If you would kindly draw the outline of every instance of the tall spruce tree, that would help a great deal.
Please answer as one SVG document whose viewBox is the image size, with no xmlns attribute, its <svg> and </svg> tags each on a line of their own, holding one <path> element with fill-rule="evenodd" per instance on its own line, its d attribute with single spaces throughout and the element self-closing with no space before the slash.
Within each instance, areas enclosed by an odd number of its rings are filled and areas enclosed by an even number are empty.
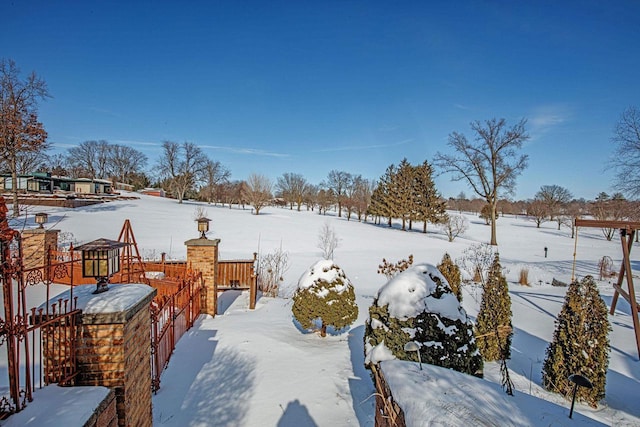
<svg viewBox="0 0 640 427">
<path fill-rule="evenodd" d="M 386 170 L 383 176 L 378 181 L 376 187 L 373 192 L 370 205 L 368 209 L 368 214 L 378 218 L 377 224 L 379 222 L 379 218 L 383 217 L 387 219 L 388 226 L 392 227 L 392 220 L 396 215 L 395 206 L 391 199 L 391 194 L 393 193 L 392 184 L 393 178 L 396 173 L 395 167 L 392 163 Z"/>
<path fill-rule="evenodd" d="M 484 288 L 480 309 L 477 319 L 476 330 L 476 337 L 479 349 L 485 361 L 493 361 L 509 358 L 512 334 L 512 321 L 511 303 L 506 278 L 502 273 L 502 269 L 499 258 L 499 254 L 496 253 L 492 264 L 489 270 L 487 281 Z"/>
<path fill-rule="evenodd" d="M 396 207 L 396 217 L 402 221 L 402 230 L 407 230 L 407 222 L 409 222 L 409 228 L 411 228 L 411 223 L 415 209 L 414 184 L 414 168 L 405 157 L 400 163 L 395 174 L 392 179 L 392 186 L 393 190 L 390 194 L 392 202 Z"/>
<path fill-rule="evenodd" d="M 593 383 L 593 388 L 578 387 L 577 398 L 595 407 L 605 395 L 605 386 L 610 350 L 608 334 L 611 328 L 608 319 L 607 308 L 598 291 L 594 277 L 586 276 L 583 280 L 574 282 L 569 285 L 563 306 L 558 316 L 552 342 L 548 346 L 543 367 L 542 385 L 547 389 L 561 394 L 568 398 L 573 391 L 573 384 L 568 381 L 569 374 L 580 374 L 588 378 Z"/>
<path fill-rule="evenodd" d="M 462 282 L 460 269 L 458 265 L 454 263 L 449 254 L 445 253 L 440 264 L 437 265 L 438 270 L 440 271 L 450 285 L 452 291 L 460 302 L 462 301 L 462 295 L 461 291 L 462 287 Z"/>
<path fill-rule="evenodd" d="M 446 203 L 442 200 L 436 189 L 432 176 L 433 171 L 431 165 L 425 160 L 423 164 L 413 167 L 413 179 L 414 216 L 415 220 L 423 222 L 423 233 L 427 233 L 427 222 L 439 223 L 445 220 L 447 216 L 446 211 Z"/>
<path fill-rule="evenodd" d="M 343 270 L 330 260 L 321 260 L 309 268 L 300 278 L 296 292 L 293 297 L 292 311 L 295 318 L 304 329 L 312 329 L 318 325 L 322 337 L 326 336 L 327 327 L 332 327 L 336 330 L 341 330 L 353 323 L 357 319 L 358 311 L 353 287 Z"/>
</svg>

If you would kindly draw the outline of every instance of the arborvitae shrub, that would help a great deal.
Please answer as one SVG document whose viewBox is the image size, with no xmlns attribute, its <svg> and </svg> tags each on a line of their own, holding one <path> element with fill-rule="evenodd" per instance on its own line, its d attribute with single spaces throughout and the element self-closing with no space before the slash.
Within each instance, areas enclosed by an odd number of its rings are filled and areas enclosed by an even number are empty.
<svg viewBox="0 0 640 427">
<path fill-rule="evenodd" d="M 379 290 L 369 311 L 369 318 L 365 326 L 365 349 L 367 364 L 377 362 L 373 356 L 379 348 L 383 349 L 382 353 L 391 354 L 398 359 L 418 361 L 416 352 L 405 352 L 404 345 L 411 340 L 418 344 L 422 362 L 453 369 L 462 372 L 482 377 L 483 361 L 477 348 L 473 332 L 473 324 L 451 290 L 446 280 L 434 265 L 426 264 L 418 264 L 396 275 Z"/>
<path fill-rule="evenodd" d="M 310 330 L 317 327 L 320 331 L 322 337 L 326 336 L 326 327 L 331 327 L 338 331 L 353 323 L 357 319 L 358 313 L 354 289 L 352 285 L 342 269 L 329 260 L 321 260 L 308 269 L 302 276 L 298 283 L 298 288 L 293 297 L 292 311 L 295 318 L 304 329 Z"/>
<path fill-rule="evenodd" d="M 447 281 L 452 291 L 457 297 L 458 301 L 462 301 L 462 282 L 460 269 L 457 264 L 455 264 L 448 253 L 445 253 L 440 264 L 437 265 L 438 269 L 442 274 Z"/>
<path fill-rule="evenodd" d="M 546 356 L 543 366 L 543 386 L 547 389 L 561 394 L 570 399 L 574 384 L 567 381 L 570 374 L 580 374 L 588 378 L 593 383 L 593 388 L 578 387 L 577 398 L 595 407 L 605 395 L 605 385 L 610 351 L 608 334 L 610 329 L 606 304 L 600 297 L 594 277 L 586 276 L 581 282 L 575 281 L 569 285 L 563 306 L 558 316 L 552 341 L 546 351 Z"/>
<path fill-rule="evenodd" d="M 511 309 L 511 302 L 506 279 L 503 275 L 498 253 L 496 254 L 488 273 L 487 281 L 484 286 L 481 304 L 476 326 L 476 338 L 479 349 L 485 361 L 493 361 L 510 358 L 510 350 L 512 334 Z"/>
</svg>

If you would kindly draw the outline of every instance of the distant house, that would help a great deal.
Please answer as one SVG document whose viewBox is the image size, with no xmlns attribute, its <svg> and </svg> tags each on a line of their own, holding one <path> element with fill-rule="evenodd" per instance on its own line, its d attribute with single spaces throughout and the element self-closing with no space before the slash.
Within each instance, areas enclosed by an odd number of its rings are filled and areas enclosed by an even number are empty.
<svg viewBox="0 0 640 427">
<path fill-rule="evenodd" d="M 34 174 L 18 175 L 17 187 L 20 192 L 27 193 L 53 193 L 57 191 L 68 192 L 72 192 L 84 194 L 108 194 L 112 193 L 112 181 L 101 179 L 79 178 L 72 178 L 57 176 L 53 176 L 48 173 L 32 173 Z M 12 179 L 10 174 L 0 175 L 0 191 L 13 191 L 13 186 Z"/>
<path fill-rule="evenodd" d="M 115 185 L 115 189 L 118 190 L 130 191 L 134 191 L 134 186 L 132 185 L 119 182 L 116 182 Z"/>
<path fill-rule="evenodd" d="M 51 177 L 51 175 L 47 173 L 36 173 L 28 175 L 18 175 L 17 180 L 17 187 L 20 192 L 42 192 L 51 193 L 53 188 Z M 0 191 L 13 191 L 13 184 L 11 174 L 2 174 L 0 177 Z"/>
<path fill-rule="evenodd" d="M 159 197 L 166 197 L 165 191 L 162 189 L 150 188 L 146 188 L 138 191 L 142 194 L 149 195 Z"/>
<path fill-rule="evenodd" d="M 112 193 L 112 182 L 108 180 L 83 178 L 79 178 L 74 180 L 74 192 L 78 194 L 107 194 Z"/>
</svg>

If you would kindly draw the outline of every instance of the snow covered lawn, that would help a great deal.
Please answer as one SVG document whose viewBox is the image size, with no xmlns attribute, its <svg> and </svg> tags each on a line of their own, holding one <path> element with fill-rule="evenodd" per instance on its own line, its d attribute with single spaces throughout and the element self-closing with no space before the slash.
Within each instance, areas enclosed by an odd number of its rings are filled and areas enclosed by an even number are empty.
<svg viewBox="0 0 640 427">
<path fill-rule="evenodd" d="M 166 252 L 170 259 L 185 259 L 184 241 L 198 236 L 194 220 L 195 209 L 202 206 L 212 220 L 209 238 L 220 238 L 221 259 L 248 258 L 253 252 L 268 253 L 280 247 L 289 253 L 290 265 L 281 287 L 281 298 L 259 298 L 256 310 L 248 310 L 248 296 L 237 291 L 226 291 L 220 300 L 222 314 L 214 318 L 204 317 L 182 338 L 161 379 L 161 387 L 153 400 L 154 426 L 316 426 L 374 425 L 374 386 L 364 366 L 363 329 L 373 297 L 387 279 L 376 271 L 383 258 L 394 262 L 413 254 L 416 262 L 439 263 L 446 250 L 455 261 L 469 245 L 489 240 L 489 229 L 477 216 L 467 215 L 472 228 L 452 243 L 431 224 L 427 234 L 338 218 L 332 212 L 328 216 L 268 207 L 258 217 L 240 209 L 143 196 L 138 200 L 119 201 L 70 210 L 32 206 L 30 213 L 47 211 L 51 227 L 73 233 L 74 240 L 80 244 L 102 237 L 116 239 L 125 219 L 130 219 L 142 255 L 151 256 Z M 506 270 L 512 302 L 514 334 L 509 365 L 516 390 L 512 405 L 495 404 L 495 425 L 503 425 L 515 413 L 514 404 L 524 419 L 510 421 L 517 425 L 581 425 L 584 416 L 606 425 L 640 426 L 640 367 L 628 304 L 620 298 L 615 316 L 609 316 L 613 329 L 610 334 L 611 350 L 605 401 L 596 409 L 577 404 L 573 422 L 562 417 L 562 407 L 568 417 L 569 402 L 540 388 L 542 361 L 567 289 L 550 286 L 553 278 L 566 282 L 571 279 L 574 245 L 569 229 L 556 230 L 555 224 L 545 223 L 538 230 L 533 222 L 522 218 L 502 217 L 498 220 L 498 239 L 501 261 Z M 317 246 L 318 232 L 327 222 L 341 239 L 334 258 L 354 285 L 360 315 L 347 334 L 321 337 L 298 330 L 292 319 L 290 298 L 301 274 L 322 256 Z M 619 266 L 621 258 L 620 240 L 606 241 L 598 229 L 581 229 L 578 236 L 576 276 L 597 275 L 597 262 L 606 254 Z M 473 319 L 478 313 L 481 293 L 477 286 L 467 285 L 463 288 L 463 307 Z M 492 394 L 499 395 L 499 372 L 496 364 L 485 364 L 485 382 L 494 382 Z M 522 267 L 529 268 L 530 288 L 515 284 Z M 605 280 L 599 284 L 604 301 L 609 305 L 614 291 Z M 460 388 L 446 370 L 433 381 Z M 451 414 L 442 420 L 445 425 L 459 425 L 459 414 Z M 638 247 L 631 252 L 633 269 L 639 272 Z M 552 403 L 539 405 L 529 395 Z M 446 393 L 446 387 L 440 386 L 433 393 Z"/>
</svg>

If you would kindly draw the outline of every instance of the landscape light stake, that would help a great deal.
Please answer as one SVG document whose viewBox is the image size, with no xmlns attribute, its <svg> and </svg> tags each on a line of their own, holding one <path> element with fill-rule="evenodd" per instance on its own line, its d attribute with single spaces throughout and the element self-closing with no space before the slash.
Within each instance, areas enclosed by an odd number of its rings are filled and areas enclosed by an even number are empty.
<svg viewBox="0 0 640 427">
<path fill-rule="evenodd" d="M 407 342 L 404 346 L 404 350 L 407 351 L 416 351 L 418 355 L 419 365 L 419 369 L 422 370 L 421 360 L 420 349 L 417 343 L 413 341 L 409 341 L 411 342 Z"/>
<path fill-rule="evenodd" d="M 568 380 L 573 383 L 574 383 L 572 399 L 571 407 L 569 415 L 569 418 L 572 418 L 577 391 L 578 386 L 585 387 L 589 389 L 593 388 L 593 386 L 589 379 L 579 374 L 573 374 L 568 377 Z"/>
</svg>

